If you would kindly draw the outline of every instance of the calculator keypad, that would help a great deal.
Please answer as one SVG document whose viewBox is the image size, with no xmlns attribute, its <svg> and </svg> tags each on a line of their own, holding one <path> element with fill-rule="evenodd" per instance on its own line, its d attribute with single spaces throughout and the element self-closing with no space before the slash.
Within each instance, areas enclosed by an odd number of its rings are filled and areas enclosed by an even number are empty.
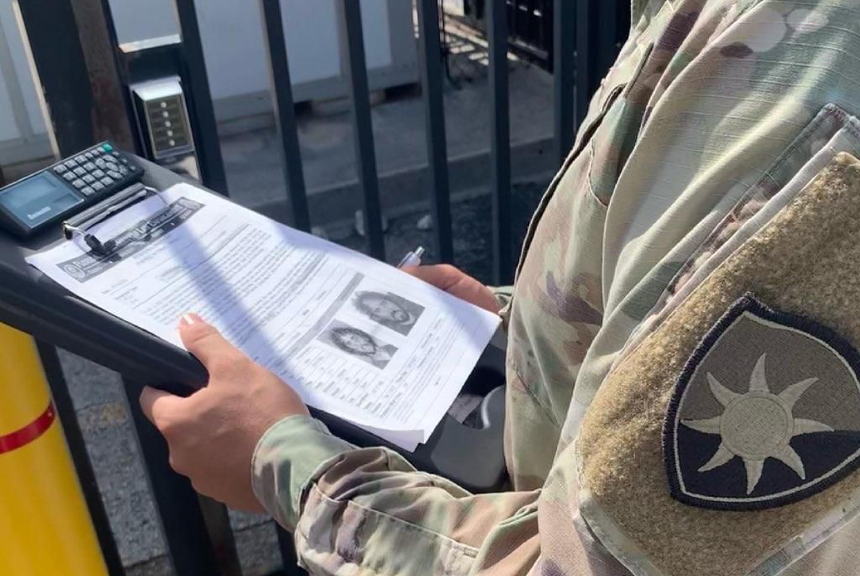
<svg viewBox="0 0 860 576">
<path fill-rule="evenodd" d="M 102 144 L 57 164 L 50 168 L 56 176 L 60 177 L 78 192 L 86 197 L 101 196 L 115 191 L 138 180 L 142 171 L 131 163 L 128 158 L 108 144 Z"/>
</svg>

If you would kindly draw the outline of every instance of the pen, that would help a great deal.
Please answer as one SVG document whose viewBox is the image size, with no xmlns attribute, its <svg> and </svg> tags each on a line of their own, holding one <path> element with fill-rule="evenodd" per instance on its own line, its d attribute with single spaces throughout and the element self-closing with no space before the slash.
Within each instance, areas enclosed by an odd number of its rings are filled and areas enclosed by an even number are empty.
<svg viewBox="0 0 860 576">
<path fill-rule="evenodd" d="M 398 269 L 407 266 L 419 266 L 421 263 L 421 258 L 425 250 L 422 246 L 418 246 L 414 251 L 409 251 L 403 258 L 397 266 Z"/>
</svg>

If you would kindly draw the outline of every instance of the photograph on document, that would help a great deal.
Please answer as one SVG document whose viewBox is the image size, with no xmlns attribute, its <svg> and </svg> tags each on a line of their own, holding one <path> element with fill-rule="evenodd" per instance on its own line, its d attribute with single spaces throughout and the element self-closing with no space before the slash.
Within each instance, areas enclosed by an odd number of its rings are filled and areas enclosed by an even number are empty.
<svg viewBox="0 0 860 576">
<path fill-rule="evenodd" d="M 407 337 L 426 308 L 399 295 L 383 290 L 365 290 L 356 292 L 352 298 L 352 304 L 358 312 L 372 321 Z"/>
<path fill-rule="evenodd" d="M 368 363 L 380 369 L 384 369 L 392 359 L 398 348 L 382 341 L 377 337 L 372 335 L 365 331 L 338 320 L 333 320 L 317 339 L 344 353 Z"/>
</svg>

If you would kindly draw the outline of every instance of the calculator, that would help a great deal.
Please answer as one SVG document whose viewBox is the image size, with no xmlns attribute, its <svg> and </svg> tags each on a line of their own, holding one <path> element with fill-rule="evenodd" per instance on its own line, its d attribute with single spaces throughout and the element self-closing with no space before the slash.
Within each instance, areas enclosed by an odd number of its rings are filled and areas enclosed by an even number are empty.
<svg viewBox="0 0 860 576">
<path fill-rule="evenodd" d="M 0 189 L 0 229 L 23 238 L 27 238 L 116 193 L 141 180 L 145 172 L 109 142 L 103 142 L 63 160 L 19 181 Z"/>
</svg>

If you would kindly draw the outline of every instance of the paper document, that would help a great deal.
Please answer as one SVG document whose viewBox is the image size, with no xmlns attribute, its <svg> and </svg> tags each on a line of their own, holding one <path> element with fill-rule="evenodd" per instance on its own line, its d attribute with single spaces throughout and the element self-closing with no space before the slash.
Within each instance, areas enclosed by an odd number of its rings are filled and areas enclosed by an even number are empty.
<svg viewBox="0 0 860 576">
<path fill-rule="evenodd" d="M 81 250 L 80 243 L 65 242 L 27 259 L 29 263 L 81 298 L 180 347 L 177 324 L 183 313 L 194 312 L 219 329 L 229 341 L 295 388 L 307 404 L 350 421 L 409 451 L 426 441 L 452 403 L 499 324 L 499 317 L 436 289 L 384 263 L 282 225 L 190 185 L 182 183 L 125 210 L 90 231 L 103 242 L 114 240 L 114 250 L 105 257 Z"/>
</svg>

